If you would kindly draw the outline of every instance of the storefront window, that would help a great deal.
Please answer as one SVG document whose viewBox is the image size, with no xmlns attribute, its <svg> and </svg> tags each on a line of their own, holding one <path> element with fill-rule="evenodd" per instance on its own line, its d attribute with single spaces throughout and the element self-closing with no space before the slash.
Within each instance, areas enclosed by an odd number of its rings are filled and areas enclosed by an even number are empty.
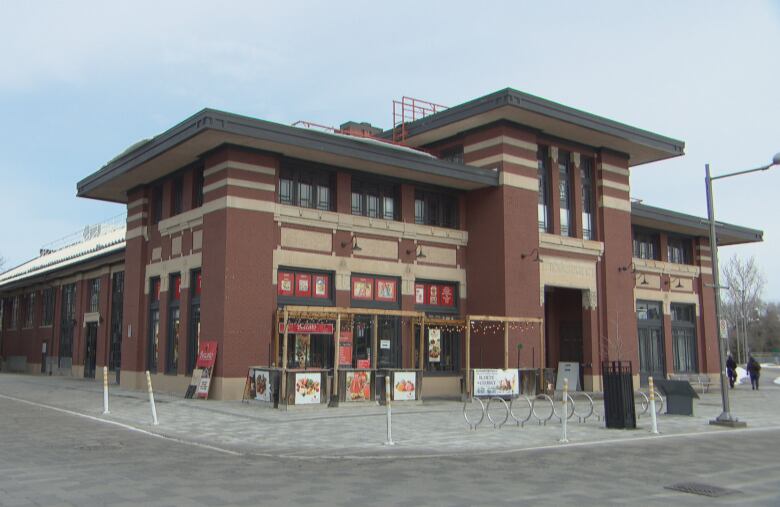
<svg viewBox="0 0 780 507">
<path fill-rule="evenodd" d="M 191 271 L 190 284 L 191 297 L 190 304 L 190 320 L 187 370 L 187 374 L 191 374 L 195 366 L 199 349 L 200 335 L 200 301 L 202 289 L 202 275 L 200 270 Z"/>
<path fill-rule="evenodd" d="M 179 354 L 180 326 L 180 292 L 181 278 L 180 274 L 170 275 L 169 294 L 168 329 L 167 338 L 166 363 L 166 374 L 177 374 Z"/>
<path fill-rule="evenodd" d="M 280 267 L 277 273 L 277 300 L 280 305 L 289 304 L 300 304 L 324 306 L 329 306 L 333 304 L 333 289 L 332 285 L 333 273 Z"/>
<path fill-rule="evenodd" d="M 697 366 L 697 354 L 695 324 L 695 305 L 679 304 L 672 304 L 671 309 L 672 331 L 674 354 L 674 363 L 675 371 L 679 373 L 696 373 L 698 369 Z"/>
<path fill-rule="evenodd" d="M 149 306 L 149 325 L 147 345 L 147 369 L 153 373 L 157 373 L 158 357 L 159 333 L 159 310 L 160 282 L 160 278 L 152 278 L 150 281 Z"/>
</svg>

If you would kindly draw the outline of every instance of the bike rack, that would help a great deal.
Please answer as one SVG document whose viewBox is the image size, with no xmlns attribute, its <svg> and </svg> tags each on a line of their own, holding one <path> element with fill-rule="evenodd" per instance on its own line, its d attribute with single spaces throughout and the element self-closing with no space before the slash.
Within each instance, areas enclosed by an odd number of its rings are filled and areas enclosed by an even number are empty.
<svg viewBox="0 0 780 507">
<path fill-rule="evenodd" d="M 577 417 L 579 422 L 583 423 L 587 421 L 587 419 L 593 415 L 594 411 L 594 402 L 591 396 L 584 392 L 575 392 L 574 398 L 581 397 L 585 398 L 589 405 L 589 409 L 586 414 L 580 413 L 576 410 L 576 406 L 574 400 L 570 397 L 572 400 L 572 404 L 574 408 L 573 412 Z"/>
<path fill-rule="evenodd" d="M 486 404 L 485 409 L 485 413 L 488 419 L 493 425 L 494 429 L 499 428 L 505 424 L 510 416 L 510 409 L 508 405 L 504 399 L 499 397 L 493 397 L 488 400 L 487 406 Z M 497 423 L 493 418 L 490 412 L 490 404 L 496 400 L 503 404 L 505 409 L 505 413 L 504 418 L 501 422 Z"/>
<path fill-rule="evenodd" d="M 485 406 L 481 399 L 472 397 L 468 400 L 464 402 L 463 411 L 463 415 L 465 420 L 469 426 L 469 429 L 475 430 L 481 424 L 485 417 Z M 469 419 L 467 410 L 469 403 L 473 404 L 475 401 L 479 403 L 480 409 L 480 416 L 478 420 L 473 420 Z"/>
<path fill-rule="evenodd" d="M 532 418 L 533 414 L 533 405 L 530 399 L 526 395 L 522 395 L 522 397 L 515 398 L 511 400 L 509 405 L 510 415 L 517 425 L 523 427 L 526 422 Z M 528 409 L 528 414 L 526 418 L 521 420 L 515 415 L 513 409 L 513 405 L 515 401 L 523 399 L 527 405 Z"/>
</svg>

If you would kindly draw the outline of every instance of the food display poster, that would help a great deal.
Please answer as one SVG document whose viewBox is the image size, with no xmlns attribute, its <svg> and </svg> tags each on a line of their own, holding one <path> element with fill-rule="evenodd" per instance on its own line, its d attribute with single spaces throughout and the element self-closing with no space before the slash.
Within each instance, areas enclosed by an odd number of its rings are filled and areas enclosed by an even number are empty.
<svg viewBox="0 0 780 507">
<path fill-rule="evenodd" d="M 309 334 L 296 334 L 295 341 L 295 359 L 299 367 L 305 367 L 309 363 L 310 357 L 309 355 L 311 338 Z"/>
<path fill-rule="evenodd" d="M 515 396 L 519 395 L 519 379 L 518 370 L 514 369 L 474 369 L 474 395 L 478 397 L 485 396 Z"/>
<path fill-rule="evenodd" d="M 393 400 L 402 401 L 412 401 L 416 399 L 416 372 L 395 372 L 393 375 L 394 388 L 393 389 Z"/>
<path fill-rule="evenodd" d="M 318 373 L 295 373 L 295 405 L 310 404 L 318 404 L 321 400 L 321 375 Z"/>
<path fill-rule="evenodd" d="M 428 362 L 439 363 L 441 360 L 441 329 L 430 328 L 428 331 Z"/>
<path fill-rule="evenodd" d="M 394 278 L 375 277 L 367 276 L 352 276 L 351 281 L 351 295 L 353 300 L 366 301 L 374 301 L 384 303 L 393 303 L 398 301 L 398 279 Z"/>
<path fill-rule="evenodd" d="M 455 307 L 455 284 L 449 284 L 415 283 L 415 304 L 422 305 L 444 307 Z"/>
<path fill-rule="evenodd" d="M 352 299 L 361 300 L 373 300 L 373 278 L 361 277 L 352 277 Z"/>
<path fill-rule="evenodd" d="M 351 330 L 341 330 L 339 338 L 339 366 L 346 367 L 350 367 L 352 364 L 353 342 L 353 335 Z"/>
<path fill-rule="evenodd" d="M 294 273 L 278 271 L 277 288 L 277 292 L 279 295 L 290 296 L 294 296 Z"/>
<path fill-rule="evenodd" d="M 363 371 L 349 371 L 345 373 L 346 384 L 345 393 L 345 401 L 368 401 L 372 399 L 371 394 L 371 372 Z"/>
<path fill-rule="evenodd" d="M 255 389 L 255 399 L 261 401 L 268 402 L 272 401 L 272 388 L 270 380 L 270 372 L 266 370 L 255 370 L 254 373 L 255 383 L 254 381 Z"/>
<path fill-rule="evenodd" d="M 208 399 L 209 390 L 217 353 L 217 341 L 201 341 L 199 345 L 199 352 L 196 367 L 201 370 L 201 375 L 198 381 L 196 391 L 196 398 L 204 399 Z"/>
</svg>

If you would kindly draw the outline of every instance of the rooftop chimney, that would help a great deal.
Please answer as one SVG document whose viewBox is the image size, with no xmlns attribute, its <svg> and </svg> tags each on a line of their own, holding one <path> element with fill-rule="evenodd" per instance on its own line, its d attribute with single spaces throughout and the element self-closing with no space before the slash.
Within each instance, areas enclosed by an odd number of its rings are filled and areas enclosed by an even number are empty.
<svg viewBox="0 0 780 507">
<path fill-rule="evenodd" d="M 343 133 L 360 137 L 375 137 L 383 131 L 381 128 L 373 127 L 369 122 L 359 122 L 349 121 L 340 125 L 340 129 Z"/>
</svg>

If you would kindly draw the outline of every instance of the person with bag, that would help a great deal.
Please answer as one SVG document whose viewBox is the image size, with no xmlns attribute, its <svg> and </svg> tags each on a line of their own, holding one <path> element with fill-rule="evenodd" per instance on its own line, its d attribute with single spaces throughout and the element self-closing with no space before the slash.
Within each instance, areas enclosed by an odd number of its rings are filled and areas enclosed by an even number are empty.
<svg viewBox="0 0 780 507">
<path fill-rule="evenodd" d="M 737 379 L 737 375 L 736 371 L 737 365 L 731 353 L 729 353 L 727 358 L 726 365 L 728 378 L 729 380 L 730 388 L 734 388 L 735 383 Z"/>
<path fill-rule="evenodd" d="M 747 365 L 747 370 L 751 380 L 752 390 L 758 390 L 759 386 L 759 381 L 761 366 L 753 357 L 752 355 L 749 355 L 749 359 Z"/>
</svg>

